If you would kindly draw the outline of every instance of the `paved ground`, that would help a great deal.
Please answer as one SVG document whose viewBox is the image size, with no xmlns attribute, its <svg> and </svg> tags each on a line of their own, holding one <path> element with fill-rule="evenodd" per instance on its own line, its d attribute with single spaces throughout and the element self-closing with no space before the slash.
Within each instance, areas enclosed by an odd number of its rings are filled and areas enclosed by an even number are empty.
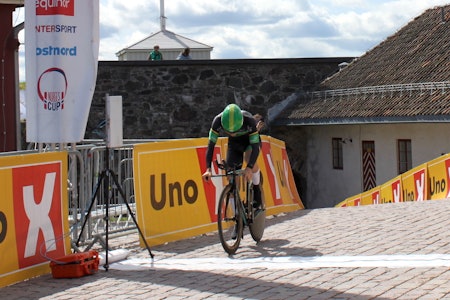
<svg viewBox="0 0 450 300">
<path fill-rule="evenodd" d="M 228 257 L 221 247 L 216 233 L 154 247 L 151 249 L 155 257 L 153 264 L 146 249 L 138 249 L 137 234 L 109 241 L 114 247 L 130 249 L 130 255 L 127 261 L 110 265 L 108 272 L 101 268 L 97 274 L 76 279 L 55 279 L 49 274 L 0 289 L 1 299 L 450 299 L 450 200 L 435 201 L 342 208 L 331 208 L 299 211 L 269 218 L 263 240 L 257 245 L 247 233 L 239 251 L 234 257 Z"/>
</svg>

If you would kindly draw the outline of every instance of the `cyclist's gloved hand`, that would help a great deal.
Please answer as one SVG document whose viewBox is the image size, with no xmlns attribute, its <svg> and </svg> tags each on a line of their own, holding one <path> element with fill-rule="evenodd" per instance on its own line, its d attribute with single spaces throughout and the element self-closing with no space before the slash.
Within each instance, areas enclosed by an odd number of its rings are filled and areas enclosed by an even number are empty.
<svg viewBox="0 0 450 300">
<path fill-rule="evenodd" d="M 202 177 L 205 181 L 209 181 L 212 175 L 211 169 L 208 169 L 204 172 L 206 173 L 203 173 Z"/>
</svg>

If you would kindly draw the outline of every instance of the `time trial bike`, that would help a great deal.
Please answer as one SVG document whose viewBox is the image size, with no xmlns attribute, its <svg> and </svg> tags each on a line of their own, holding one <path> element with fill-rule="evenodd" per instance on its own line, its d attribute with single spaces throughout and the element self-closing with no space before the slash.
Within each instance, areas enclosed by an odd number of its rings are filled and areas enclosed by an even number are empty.
<svg viewBox="0 0 450 300">
<path fill-rule="evenodd" d="M 251 181 L 247 181 L 244 185 L 239 180 L 245 181 L 244 176 L 244 171 L 241 165 L 229 167 L 224 160 L 221 164 L 216 161 L 218 168 L 225 171 L 222 175 L 214 175 L 214 177 L 227 177 L 229 182 L 224 188 L 219 198 L 217 216 L 219 238 L 224 250 L 230 255 L 235 254 L 243 237 L 244 227 L 248 226 L 251 235 L 254 241 L 259 242 L 262 238 L 264 231 L 266 215 L 264 200 L 262 196 L 262 202 L 260 207 L 253 207 L 253 185 Z M 245 197 L 241 198 L 240 187 L 245 187 L 242 192 L 245 193 Z M 260 184 L 262 185 L 262 179 Z"/>
</svg>

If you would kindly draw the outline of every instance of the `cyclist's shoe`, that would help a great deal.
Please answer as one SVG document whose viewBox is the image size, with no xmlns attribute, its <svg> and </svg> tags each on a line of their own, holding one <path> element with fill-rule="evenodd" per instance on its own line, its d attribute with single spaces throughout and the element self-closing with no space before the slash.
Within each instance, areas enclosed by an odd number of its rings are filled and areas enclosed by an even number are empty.
<svg viewBox="0 0 450 300">
<path fill-rule="evenodd" d="M 231 237 L 234 241 L 237 237 L 237 225 L 234 225 L 233 230 Z"/>
<path fill-rule="evenodd" d="M 260 208 L 262 203 L 261 192 L 260 185 L 253 185 L 254 196 L 253 203 L 254 204 L 252 204 L 254 208 Z"/>
</svg>

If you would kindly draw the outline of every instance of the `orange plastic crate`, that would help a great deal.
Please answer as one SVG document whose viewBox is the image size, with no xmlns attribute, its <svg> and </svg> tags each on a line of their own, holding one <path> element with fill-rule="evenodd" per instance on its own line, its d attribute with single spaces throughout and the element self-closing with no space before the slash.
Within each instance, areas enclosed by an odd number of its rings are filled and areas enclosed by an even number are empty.
<svg viewBox="0 0 450 300">
<path fill-rule="evenodd" d="M 99 261 L 100 261 L 97 251 L 91 250 L 91 251 L 79 253 L 74 253 L 54 260 L 50 262 L 50 266 L 52 271 L 53 278 L 76 278 L 96 273 L 98 270 Z"/>
</svg>

